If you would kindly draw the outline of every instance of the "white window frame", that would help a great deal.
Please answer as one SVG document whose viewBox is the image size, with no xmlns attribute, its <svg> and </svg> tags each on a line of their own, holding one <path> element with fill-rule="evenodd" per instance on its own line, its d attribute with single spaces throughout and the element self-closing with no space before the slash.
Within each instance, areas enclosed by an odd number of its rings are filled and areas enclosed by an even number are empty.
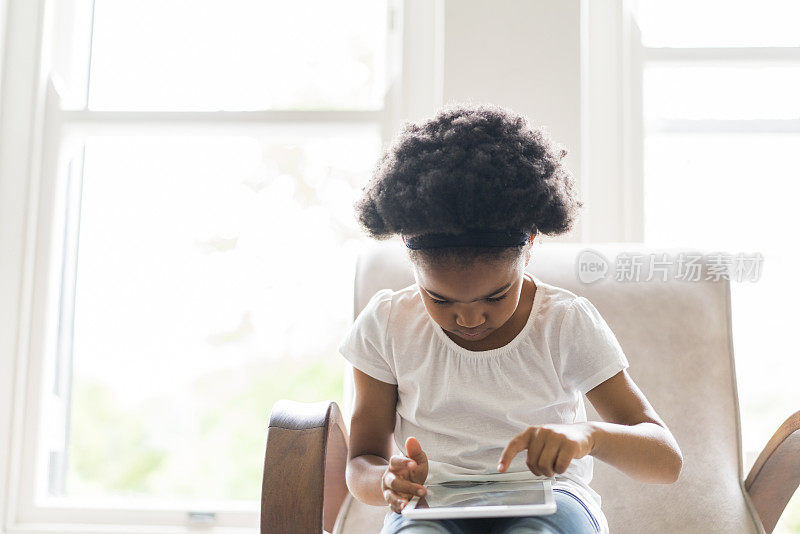
<svg viewBox="0 0 800 534">
<path fill-rule="evenodd" d="M 633 18 L 633 0 L 597 1 L 581 0 L 581 105 L 582 187 L 585 204 L 581 237 L 581 242 L 642 242 L 644 237 L 642 78 L 642 51 L 638 29 Z"/>
<path fill-rule="evenodd" d="M 755 64 L 766 61 L 800 63 L 800 46 L 796 47 L 733 47 L 693 48 L 643 47 L 644 54 L 642 67 L 649 63 L 663 63 L 676 62 L 694 65 L 751 62 Z M 666 119 L 664 120 L 648 120 L 645 125 L 645 133 L 693 133 L 714 132 L 723 133 L 734 132 L 757 133 L 783 133 L 800 131 L 800 119 L 725 119 L 721 120 L 705 119 Z"/>
<path fill-rule="evenodd" d="M 0 445 L 0 533 L 113 533 L 146 531 L 153 534 L 195 531 L 203 516 L 189 516 L 187 503 L 154 502 L 151 509 L 85 506 L 67 508 L 34 501 L 35 461 L 46 441 L 39 423 L 44 409 L 58 408 L 55 396 L 44 402 L 45 378 L 54 374 L 53 302 L 60 287 L 63 234 L 55 235 L 69 193 L 56 173 L 63 165 L 62 133 L 80 131 L 128 131 L 133 127 L 146 130 L 168 128 L 175 132 L 187 127 L 246 127 L 254 125 L 323 123 L 327 124 L 380 123 L 384 148 L 403 121 L 431 115 L 442 103 L 443 0 L 390 0 L 389 29 L 398 61 L 389 71 L 390 81 L 382 111 L 131 112 L 61 111 L 57 87 L 49 78 L 45 25 L 48 0 L 0 0 L 0 36 L 5 42 L 0 59 L 0 252 Z M 257 504 L 239 509 L 219 509 L 218 503 L 193 501 L 191 511 L 216 513 L 215 521 L 205 532 L 256 532 L 260 511 Z"/>
<path fill-rule="evenodd" d="M 669 48 L 643 46 L 634 14 L 636 0 L 616 0 L 612 2 L 596 2 L 581 0 L 582 26 L 582 123 L 583 169 L 582 184 L 587 205 L 581 238 L 582 242 L 643 242 L 645 226 L 644 213 L 644 141 L 646 135 L 662 132 L 730 132 L 775 133 L 800 131 L 800 119 L 775 120 L 765 119 L 739 120 L 645 120 L 643 106 L 643 78 L 645 65 L 649 62 L 713 63 L 770 62 L 800 62 L 800 47 L 755 47 Z"/>
</svg>

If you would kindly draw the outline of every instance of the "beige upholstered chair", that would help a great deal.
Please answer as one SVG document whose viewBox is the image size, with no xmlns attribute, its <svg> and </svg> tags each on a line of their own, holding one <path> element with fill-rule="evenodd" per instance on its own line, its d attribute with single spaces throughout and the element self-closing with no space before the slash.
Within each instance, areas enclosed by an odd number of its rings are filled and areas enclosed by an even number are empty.
<svg viewBox="0 0 800 534">
<path fill-rule="evenodd" d="M 678 279 L 672 268 L 664 282 L 657 275 L 652 281 L 616 281 L 614 273 L 618 253 L 665 254 L 674 261 L 680 251 L 672 249 L 647 249 L 639 245 L 624 243 L 589 245 L 557 243 L 537 243 L 527 269 L 540 279 L 586 297 L 597 307 L 615 333 L 630 362 L 629 373 L 674 434 L 685 458 L 680 479 L 672 485 L 640 484 L 607 463 L 596 461 L 592 486 L 602 497 L 602 506 L 613 533 L 770 533 L 800 481 L 800 411 L 789 417 L 765 447 L 745 479 L 743 472 L 739 412 L 731 333 L 730 287 L 726 279 L 702 281 L 712 273 L 704 262 L 700 282 Z M 280 400 L 272 410 L 268 433 L 262 500 L 262 532 L 286 534 L 319 533 L 324 529 L 335 534 L 376 534 L 389 507 L 368 506 L 350 496 L 344 480 L 353 381 L 348 368 L 343 415 L 334 402 L 302 403 Z M 354 310 L 357 315 L 377 289 L 385 288 L 399 289 L 414 282 L 401 241 L 375 244 L 359 257 L 356 273 Z M 604 279 L 587 285 L 577 277 L 578 257 L 585 258 L 590 248 L 609 260 L 610 274 Z M 602 420 L 585 398 L 588 419 Z"/>
</svg>

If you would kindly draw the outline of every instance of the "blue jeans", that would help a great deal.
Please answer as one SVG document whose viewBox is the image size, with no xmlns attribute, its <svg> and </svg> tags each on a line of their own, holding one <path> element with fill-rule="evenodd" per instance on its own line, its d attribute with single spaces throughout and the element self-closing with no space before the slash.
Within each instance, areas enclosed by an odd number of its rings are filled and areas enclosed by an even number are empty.
<svg viewBox="0 0 800 534">
<path fill-rule="evenodd" d="M 516 517 L 445 519 L 424 520 L 407 518 L 393 511 L 387 514 L 380 534 L 532 534 L 597 534 L 600 530 L 598 522 L 578 497 L 560 488 L 553 490 L 557 509 L 555 513 L 547 515 Z"/>
</svg>

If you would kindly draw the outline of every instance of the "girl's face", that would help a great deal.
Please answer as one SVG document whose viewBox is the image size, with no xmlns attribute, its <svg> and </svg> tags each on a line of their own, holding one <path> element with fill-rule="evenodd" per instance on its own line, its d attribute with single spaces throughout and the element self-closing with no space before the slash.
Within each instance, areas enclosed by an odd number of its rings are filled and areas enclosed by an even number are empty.
<svg viewBox="0 0 800 534">
<path fill-rule="evenodd" d="M 523 286 L 525 268 L 530 260 L 530 246 L 518 262 L 504 265 L 476 263 L 471 267 L 458 269 L 439 267 L 422 269 L 415 267 L 414 274 L 422 300 L 431 318 L 445 330 L 465 341 L 487 340 L 513 316 L 519 304 Z"/>
</svg>

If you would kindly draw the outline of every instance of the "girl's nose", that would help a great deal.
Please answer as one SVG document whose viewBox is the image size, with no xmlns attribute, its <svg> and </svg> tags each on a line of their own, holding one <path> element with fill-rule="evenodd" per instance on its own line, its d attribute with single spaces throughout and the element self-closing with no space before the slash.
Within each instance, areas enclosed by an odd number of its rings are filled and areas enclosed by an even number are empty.
<svg viewBox="0 0 800 534">
<path fill-rule="evenodd" d="M 478 327 L 482 325 L 485 321 L 485 319 L 477 315 L 472 317 L 456 317 L 456 324 L 461 327 L 470 329 Z"/>
</svg>

